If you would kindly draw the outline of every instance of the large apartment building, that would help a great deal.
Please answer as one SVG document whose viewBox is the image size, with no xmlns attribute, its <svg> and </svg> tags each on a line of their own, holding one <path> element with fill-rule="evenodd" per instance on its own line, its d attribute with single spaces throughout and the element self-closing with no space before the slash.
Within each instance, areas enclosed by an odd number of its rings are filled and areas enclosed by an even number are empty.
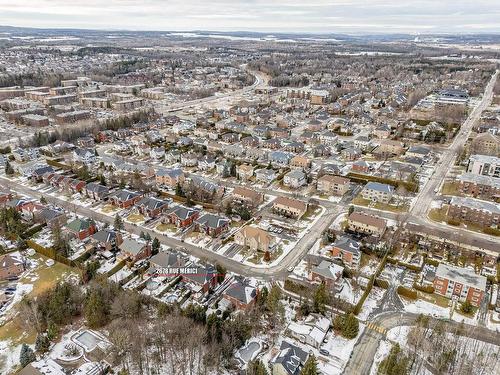
<svg viewBox="0 0 500 375">
<path fill-rule="evenodd" d="M 456 298 L 461 302 L 468 301 L 475 306 L 479 306 L 484 296 L 486 288 L 486 277 L 477 274 L 472 270 L 464 268 L 456 267 L 440 263 L 436 271 L 434 282 L 435 293 L 439 294 L 448 298 Z"/>
<path fill-rule="evenodd" d="M 497 226 L 500 221 L 500 207 L 496 204 L 491 202 L 483 201 L 471 198 L 452 197 L 447 213 L 448 218 L 460 221 L 461 222 L 468 222 L 484 226 L 484 227 Z"/>
</svg>

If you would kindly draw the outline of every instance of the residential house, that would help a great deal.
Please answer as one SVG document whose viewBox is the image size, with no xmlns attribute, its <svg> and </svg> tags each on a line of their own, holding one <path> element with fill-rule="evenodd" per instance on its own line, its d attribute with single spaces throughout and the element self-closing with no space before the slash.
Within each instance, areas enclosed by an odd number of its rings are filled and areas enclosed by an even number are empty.
<svg viewBox="0 0 500 375">
<path fill-rule="evenodd" d="M 164 200 L 153 197 L 144 197 L 138 201 L 135 205 L 138 209 L 141 214 L 146 216 L 150 218 L 155 218 L 162 214 L 163 212 L 167 210 L 171 201 Z"/>
<path fill-rule="evenodd" d="M 263 229 L 255 226 L 247 225 L 238 231 L 234 236 L 234 241 L 239 245 L 248 247 L 252 251 L 259 251 L 264 252 L 271 251 L 276 244 L 276 238 Z"/>
<path fill-rule="evenodd" d="M 253 175 L 254 171 L 254 167 L 250 165 L 246 164 L 241 164 L 236 167 L 236 175 L 239 180 L 246 181 L 250 179 Z"/>
<path fill-rule="evenodd" d="M 0 280 L 6 280 L 19 277 L 25 270 L 25 262 L 21 254 L 18 251 L 10 253 L 4 255 L 0 255 Z"/>
<path fill-rule="evenodd" d="M 338 265 L 330 261 L 323 259 L 318 265 L 311 267 L 311 269 L 308 277 L 311 282 L 325 283 L 328 289 L 332 290 L 336 285 L 338 281 L 342 278 L 344 267 Z"/>
<path fill-rule="evenodd" d="M 249 188 L 238 186 L 233 189 L 232 195 L 235 200 L 252 206 L 258 206 L 264 202 L 264 194 Z"/>
<path fill-rule="evenodd" d="M 305 173 L 303 171 L 299 170 L 293 170 L 284 175 L 283 182 L 285 186 L 293 188 L 299 188 L 303 186 L 307 185 L 307 177 Z"/>
<path fill-rule="evenodd" d="M 340 257 L 345 264 L 351 267 L 356 268 L 359 266 L 361 258 L 360 243 L 346 236 L 340 236 L 332 245 L 331 254 L 335 257 Z"/>
<path fill-rule="evenodd" d="M 230 220 L 224 217 L 208 213 L 198 218 L 194 221 L 195 225 L 197 231 L 204 232 L 204 233 L 213 237 L 217 237 L 223 232 L 227 231 L 229 228 Z"/>
<path fill-rule="evenodd" d="M 97 157 L 94 150 L 86 148 L 78 148 L 73 151 L 73 156 L 75 161 L 87 165 L 93 164 L 97 159 Z"/>
<path fill-rule="evenodd" d="M 211 265 L 207 266 L 194 265 L 192 268 L 194 272 L 187 272 L 181 274 L 182 280 L 189 283 L 194 284 L 193 292 L 196 293 L 205 294 L 214 288 L 217 284 L 217 272 L 215 268 Z"/>
<path fill-rule="evenodd" d="M 79 239 L 79 240 L 83 240 L 94 234 L 97 230 L 96 224 L 92 219 L 86 218 L 78 218 L 66 224 L 65 229 L 73 236 Z"/>
<path fill-rule="evenodd" d="M 134 239 L 128 238 L 123 240 L 123 241 L 118 247 L 121 252 L 121 259 L 129 259 L 134 263 L 140 260 L 147 258 L 151 255 L 151 247 L 148 242 L 136 240 Z"/>
<path fill-rule="evenodd" d="M 258 295 L 259 290 L 252 279 L 247 279 L 240 276 L 235 278 L 234 280 L 223 293 L 223 298 L 228 301 L 238 310 L 247 310 L 254 306 Z"/>
<path fill-rule="evenodd" d="M 62 227 L 67 221 L 67 217 L 63 211 L 50 208 L 44 208 L 37 211 L 34 215 L 35 220 L 37 223 L 46 224 L 50 228 L 58 227 Z"/>
<path fill-rule="evenodd" d="M 272 375 L 300 375 L 301 370 L 308 358 L 309 354 L 303 350 L 299 347 L 286 341 L 282 341 L 280 347 L 279 352 L 276 357 L 272 361 Z"/>
<path fill-rule="evenodd" d="M 124 189 L 115 192 L 109 195 L 109 200 L 112 204 L 121 208 L 127 208 L 131 207 L 137 203 L 141 198 L 142 194 Z"/>
<path fill-rule="evenodd" d="M 199 217 L 200 213 L 198 209 L 193 208 L 189 208 L 181 205 L 177 205 L 166 212 L 165 219 L 168 222 L 175 225 L 180 228 L 184 228 L 190 225 Z"/>
<path fill-rule="evenodd" d="M 286 329 L 287 334 L 291 337 L 294 338 L 302 343 L 313 347 L 319 349 L 327 335 L 330 325 L 330 320 L 319 314 L 309 314 L 304 321 L 290 322 Z"/>
<path fill-rule="evenodd" d="M 272 169 L 260 169 L 255 171 L 256 180 L 265 184 L 269 184 L 274 181 L 277 177 L 277 172 Z"/>
<path fill-rule="evenodd" d="M 339 196 L 343 196 L 349 189 L 350 184 L 350 180 L 348 178 L 340 177 L 341 176 L 324 175 L 318 179 L 317 184 L 317 190 L 324 193 L 328 193 Z"/>
<path fill-rule="evenodd" d="M 305 169 L 310 168 L 311 164 L 311 160 L 308 158 L 304 156 L 296 155 L 298 156 L 294 156 L 290 161 L 290 165 L 291 167 Z"/>
<path fill-rule="evenodd" d="M 109 195 L 109 188 L 103 185 L 93 182 L 90 183 L 86 184 L 82 191 L 87 196 L 94 200 L 98 201 L 102 200 Z"/>
<path fill-rule="evenodd" d="M 369 173 L 370 169 L 370 167 L 369 163 L 364 160 L 359 160 L 357 161 L 356 161 L 352 164 L 351 169 L 353 172 L 365 174 Z"/>
<path fill-rule="evenodd" d="M 95 246 L 106 251 L 110 251 L 117 248 L 123 241 L 121 233 L 114 230 L 108 229 L 107 228 L 96 232 L 92 236 L 92 240 Z"/>
<path fill-rule="evenodd" d="M 173 188 L 177 186 L 177 184 L 183 184 L 185 180 L 184 172 L 180 169 L 157 169 L 155 177 L 156 183 L 161 186 L 167 186 Z"/>
</svg>

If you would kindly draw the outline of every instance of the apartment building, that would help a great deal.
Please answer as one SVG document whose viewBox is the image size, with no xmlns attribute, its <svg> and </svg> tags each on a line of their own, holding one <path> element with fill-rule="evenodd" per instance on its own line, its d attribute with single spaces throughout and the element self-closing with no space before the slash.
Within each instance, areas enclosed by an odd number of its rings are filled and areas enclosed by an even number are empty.
<svg viewBox="0 0 500 375">
<path fill-rule="evenodd" d="M 394 193 L 394 187 L 390 185 L 376 182 L 368 182 L 363 189 L 361 193 L 363 198 L 372 201 L 385 203 L 389 203 Z"/>
<path fill-rule="evenodd" d="M 484 296 L 486 289 L 486 276 L 477 275 L 473 270 L 448 265 L 440 263 L 437 269 L 433 284 L 435 289 L 435 293 L 450 298 L 456 298 L 461 302 L 468 301 L 475 306 L 479 306 Z"/>
<path fill-rule="evenodd" d="M 471 198 L 456 197 L 452 197 L 447 213 L 448 218 L 460 221 L 461 222 L 468 222 L 485 227 L 498 226 L 500 219 L 500 208 L 498 204 Z"/>
<path fill-rule="evenodd" d="M 318 179 L 317 184 L 317 190 L 321 192 L 328 193 L 339 196 L 343 196 L 347 192 L 349 188 L 350 181 L 348 178 L 337 176 L 328 175 L 324 175 Z"/>
<path fill-rule="evenodd" d="M 273 211 L 278 214 L 288 217 L 299 218 L 304 215 L 307 210 L 307 204 L 299 200 L 294 199 L 282 196 L 280 196 L 273 201 Z"/>
<path fill-rule="evenodd" d="M 384 219 L 370 215 L 358 212 L 354 212 L 349 215 L 348 220 L 348 229 L 354 232 L 366 234 L 371 235 L 375 237 L 381 237 L 386 229 L 387 223 Z"/>
<path fill-rule="evenodd" d="M 500 198 L 500 179 L 489 176 L 478 175 L 471 173 L 466 173 L 462 175 L 457 177 L 458 183 L 458 189 L 461 193 L 472 196 L 478 198 L 489 200 L 493 200 L 498 201 Z"/>
</svg>

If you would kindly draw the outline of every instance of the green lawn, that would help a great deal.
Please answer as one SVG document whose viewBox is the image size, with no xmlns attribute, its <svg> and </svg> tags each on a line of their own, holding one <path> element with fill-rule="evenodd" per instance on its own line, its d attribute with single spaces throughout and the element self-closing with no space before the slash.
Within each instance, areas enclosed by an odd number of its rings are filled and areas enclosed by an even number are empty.
<svg viewBox="0 0 500 375">
<path fill-rule="evenodd" d="M 130 214 L 127 218 L 126 220 L 130 222 L 136 223 L 145 221 L 145 219 L 143 215 L 139 214 Z"/>
</svg>

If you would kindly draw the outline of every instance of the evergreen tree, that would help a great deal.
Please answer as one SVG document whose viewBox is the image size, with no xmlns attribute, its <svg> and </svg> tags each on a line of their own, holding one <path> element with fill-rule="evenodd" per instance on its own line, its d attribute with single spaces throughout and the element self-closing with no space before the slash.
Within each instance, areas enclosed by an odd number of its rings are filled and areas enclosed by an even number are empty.
<svg viewBox="0 0 500 375">
<path fill-rule="evenodd" d="M 41 204 L 47 204 L 47 201 L 45 197 L 43 196 L 41 196 L 40 201 Z"/>
<path fill-rule="evenodd" d="M 152 251 L 153 255 L 158 253 L 160 248 L 160 242 L 156 236 L 153 240 L 152 245 Z"/>
<path fill-rule="evenodd" d="M 36 357 L 33 351 L 28 345 L 24 344 L 23 344 L 21 348 L 20 357 L 19 361 L 21 366 L 24 368 L 25 367 L 32 362 L 36 360 Z"/>
<path fill-rule="evenodd" d="M 319 373 L 317 365 L 317 361 L 313 353 L 308 358 L 303 367 L 300 373 L 300 375 L 318 375 Z"/>
<path fill-rule="evenodd" d="M 115 215 L 114 224 L 114 228 L 119 232 L 120 232 L 124 229 L 124 225 L 121 217 L 117 214 Z"/>
<path fill-rule="evenodd" d="M 7 160 L 5 166 L 5 174 L 8 175 L 13 175 L 15 172 L 9 161 L 10 160 Z"/>
<path fill-rule="evenodd" d="M 326 306 L 329 302 L 329 297 L 328 292 L 324 283 L 321 283 L 316 289 L 313 296 L 313 311 L 317 313 L 322 313 L 323 315 L 326 311 Z"/>
<path fill-rule="evenodd" d="M 95 289 L 90 291 L 85 301 L 84 310 L 84 314 L 88 325 L 92 328 L 97 328 L 102 326 L 107 323 L 108 315 L 108 310 L 106 304 L 100 291 Z"/>
<path fill-rule="evenodd" d="M 250 361 L 247 368 L 247 375 L 268 375 L 268 372 L 264 364 L 263 364 L 261 360 L 256 360 L 254 361 Z"/>
<path fill-rule="evenodd" d="M 103 174 L 100 174 L 99 179 L 101 185 L 106 186 L 106 182 L 105 177 Z"/>
<path fill-rule="evenodd" d="M 378 374 L 385 375 L 404 375 L 408 374 L 408 364 L 409 362 L 408 357 L 403 354 L 400 347 L 398 343 L 393 345 L 388 355 L 380 364 L 378 370 Z"/>
<path fill-rule="evenodd" d="M 46 335 L 42 333 L 39 333 L 36 338 L 35 345 L 35 350 L 38 352 L 43 353 L 47 351 L 49 349 L 50 345 L 50 341 Z"/>
<path fill-rule="evenodd" d="M 355 316 L 351 312 L 351 314 L 338 315 L 333 322 L 333 326 L 336 331 L 340 332 L 342 336 L 349 339 L 353 339 L 357 336 L 359 329 L 359 322 Z"/>
</svg>

